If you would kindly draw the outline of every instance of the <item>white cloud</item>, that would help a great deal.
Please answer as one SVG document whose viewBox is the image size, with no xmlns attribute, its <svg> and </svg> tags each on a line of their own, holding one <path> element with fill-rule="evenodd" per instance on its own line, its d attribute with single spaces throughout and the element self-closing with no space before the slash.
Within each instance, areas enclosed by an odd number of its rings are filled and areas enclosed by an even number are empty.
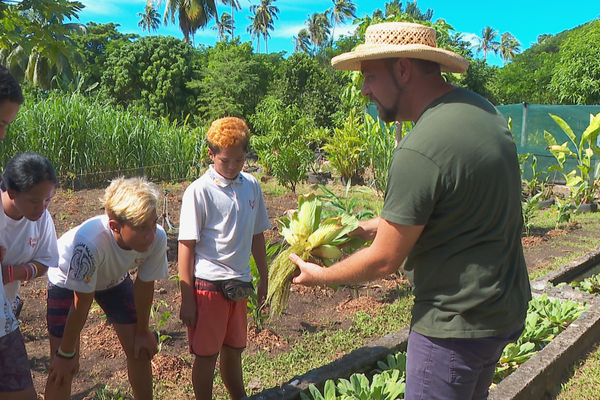
<svg viewBox="0 0 600 400">
<path fill-rule="evenodd" d="M 470 42 L 472 46 L 478 46 L 480 42 L 479 36 L 477 34 L 469 33 L 465 33 L 467 32 L 461 34 L 463 34 L 463 39 L 466 41 Z"/>
<path fill-rule="evenodd" d="M 285 27 L 276 29 L 272 32 L 271 36 L 273 37 L 277 37 L 290 38 L 298 35 L 298 33 L 301 29 L 306 28 L 306 25 L 302 24 L 295 24 L 293 25 L 286 25 Z"/>
</svg>

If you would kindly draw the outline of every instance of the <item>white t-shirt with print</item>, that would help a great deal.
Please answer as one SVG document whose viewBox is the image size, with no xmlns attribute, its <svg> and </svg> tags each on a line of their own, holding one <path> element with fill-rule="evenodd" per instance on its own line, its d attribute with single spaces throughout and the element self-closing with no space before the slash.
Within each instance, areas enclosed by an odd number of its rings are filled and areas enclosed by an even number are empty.
<svg viewBox="0 0 600 400">
<path fill-rule="evenodd" d="M 168 267 L 166 253 L 167 240 L 165 230 L 157 225 L 156 237 L 148 251 L 141 253 L 131 250 L 125 250 L 119 247 L 109 225 L 109 219 L 106 214 L 89 219 L 66 233 L 58 240 L 59 253 L 60 257 L 58 267 L 48 270 L 48 277 L 51 283 L 60 287 L 84 293 L 90 293 L 110 288 L 122 282 L 125 278 L 129 270 L 138 267 L 137 277 L 143 281 L 148 282 L 164 278 L 168 275 Z"/>
<path fill-rule="evenodd" d="M 204 175 L 192 183 L 183 194 L 180 221 L 179 240 L 196 240 L 194 276 L 198 278 L 214 281 L 236 279 L 249 282 L 252 278 L 249 263 L 253 236 L 269 229 L 270 225 L 260 185 L 252 175 L 242 172 L 233 180 L 226 179 L 217 173 L 211 165 Z"/>
<path fill-rule="evenodd" d="M 31 221 L 24 217 L 18 220 L 14 220 L 3 213 L 4 228 L 0 230 L 0 246 L 4 247 L 3 265 L 19 265 L 31 261 L 36 261 L 49 267 L 55 267 L 58 262 L 58 254 L 56 230 L 50 213 L 46 210 L 37 221 Z M 13 283 L 5 284 L 5 291 L 9 302 L 12 303 L 18 293 L 21 281 L 16 280 Z"/>
<path fill-rule="evenodd" d="M 5 286 L 1 284 L 2 280 L 2 270 L 0 267 L 0 337 L 4 337 L 18 328 L 18 322 L 12 312 L 11 304 L 8 300 L 5 290 Z M 7 218 L 4 213 L 2 203 L 0 200 L 0 231 L 3 231 L 6 225 L 5 219 Z"/>
</svg>

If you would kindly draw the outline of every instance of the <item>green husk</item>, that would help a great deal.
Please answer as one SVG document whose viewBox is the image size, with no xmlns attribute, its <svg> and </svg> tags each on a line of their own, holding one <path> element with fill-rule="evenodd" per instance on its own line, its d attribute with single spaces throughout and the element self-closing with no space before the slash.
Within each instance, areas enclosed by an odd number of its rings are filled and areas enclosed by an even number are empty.
<svg viewBox="0 0 600 400">
<path fill-rule="evenodd" d="M 334 252 L 335 247 L 352 239 L 346 234 L 358 228 L 358 220 L 352 215 L 346 214 L 336 217 L 330 217 L 321 222 L 322 203 L 312 192 L 311 194 L 299 197 L 299 209 L 289 212 L 279 220 L 281 233 L 290 247 L 282 251 L 271 263 L 269 271 L 269 287 L 266 300 L 270 307 L 270 317 L 272 318 L 280 316 L 288 302 L 292 278 L 297 267 L 289 258 L 290 254 L 295 253 L 304 261 L 316 262 L 324 266 L 330 266 L 341 256 L 341 252 Z M 330 254 L 331 258 L 323 257 Z"/>
</svg>

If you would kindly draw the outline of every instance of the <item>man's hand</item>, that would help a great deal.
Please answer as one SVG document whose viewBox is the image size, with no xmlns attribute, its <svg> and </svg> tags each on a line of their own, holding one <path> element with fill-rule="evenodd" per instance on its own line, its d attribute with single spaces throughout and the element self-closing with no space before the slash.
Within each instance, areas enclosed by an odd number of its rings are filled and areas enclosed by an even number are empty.
<svg viewBox="0 0 600 400">
<path fill-rule="evenodd" d="M 365 221 L 359 221 L 359 227 L 353 231 L 348 233 L 348 236 L 356 236 L 361 238 L 366 242 L 372 241 L 376 236 L 378 229 L 380 218 L 378 217 Z"/>
<path fill-rule="evenodd" d="M 49 376 L 48 378 L 49 382 L 54 382 L 54 387 L 60 387 L 65 385 L 71 381 L 77 374 L 79 370 L 79 366 L 78 355 L 71 359 L 63 358 L 55 355 L 49 368 Z"/>
<path fill-rule="evenodd" d="M 296 284 L 301 284 L 307 286 L 315 286 L 323 284 L 326 284 L 324 277 L 324 268 L 316 264 L 303 261 L 299 256 L 295 254 L 291 254 L 289 258 L 293 262 L 297 265 L 300 270 L 300 274 L 293 278 L 292 282 Z"/>
<path fill-rule="evenodd" d="M 134 354 L 135 358 L 138 358 L 142 349 L 146 349 L 148 353 L 150 359 L 156 354 L 158 353 L 158 347 L 157 343 L 156 338 L 153 332 L 148 329 L 145 329 L 140 331 L 136 331 L 134 342 Z"/>
<path fill-rule="evenodd" d="M 197 318 L 197 305 L 195 300 L 189 300 L 187 301 L 182 299 L 180 310 L 180 318 L 183 323 L 188 327 L 195 327 Z"/>
</svg>

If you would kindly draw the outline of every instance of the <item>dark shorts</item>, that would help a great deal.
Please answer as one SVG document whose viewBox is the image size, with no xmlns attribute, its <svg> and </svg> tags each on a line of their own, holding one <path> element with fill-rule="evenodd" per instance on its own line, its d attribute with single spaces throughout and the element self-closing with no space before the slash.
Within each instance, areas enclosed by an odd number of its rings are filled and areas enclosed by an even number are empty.
<svg viewBox="0 0 600 400">
<path fill-rule="evenodd" d="M 119 284 L 115 286 L 105 290 L 95 292 L 94 298 L 98 304 L 106 314 L 108 322 L 112 324 L 131 324 L 137 322 L 137 314 L 135 306 L 133 283 L 128 275 L 125 280 Z M 72 290 L 60 287 L 48 282 L 47 291 L 47 319 L 48 329 L 51 334 L 56 337 L 62 338 L 68 314 L 74 299 L 74 294 Z"/>
<path fill-rule="evenodd" d="M 488 390 L 494 376 L 496 365 L 506 345 L 517 340 L 523 331 L 523 325 L 515 328 L 506 334 L 492 337 L 473 339 L 443 339 L 427 337 L 411 331 L 409 335 L 407 355 L 405 400 L 483 400 L 488 398 Z"/>
<path fill-rule="evenodd" d="M 24 339 L 19 329 L 16 330 L 0 338 L 0 393 L 5 392 L 16 392 L 25 390 L 33 386 L 33 382 L 31 376 L 28 358 L 25 347 Z"/>
</svg>

